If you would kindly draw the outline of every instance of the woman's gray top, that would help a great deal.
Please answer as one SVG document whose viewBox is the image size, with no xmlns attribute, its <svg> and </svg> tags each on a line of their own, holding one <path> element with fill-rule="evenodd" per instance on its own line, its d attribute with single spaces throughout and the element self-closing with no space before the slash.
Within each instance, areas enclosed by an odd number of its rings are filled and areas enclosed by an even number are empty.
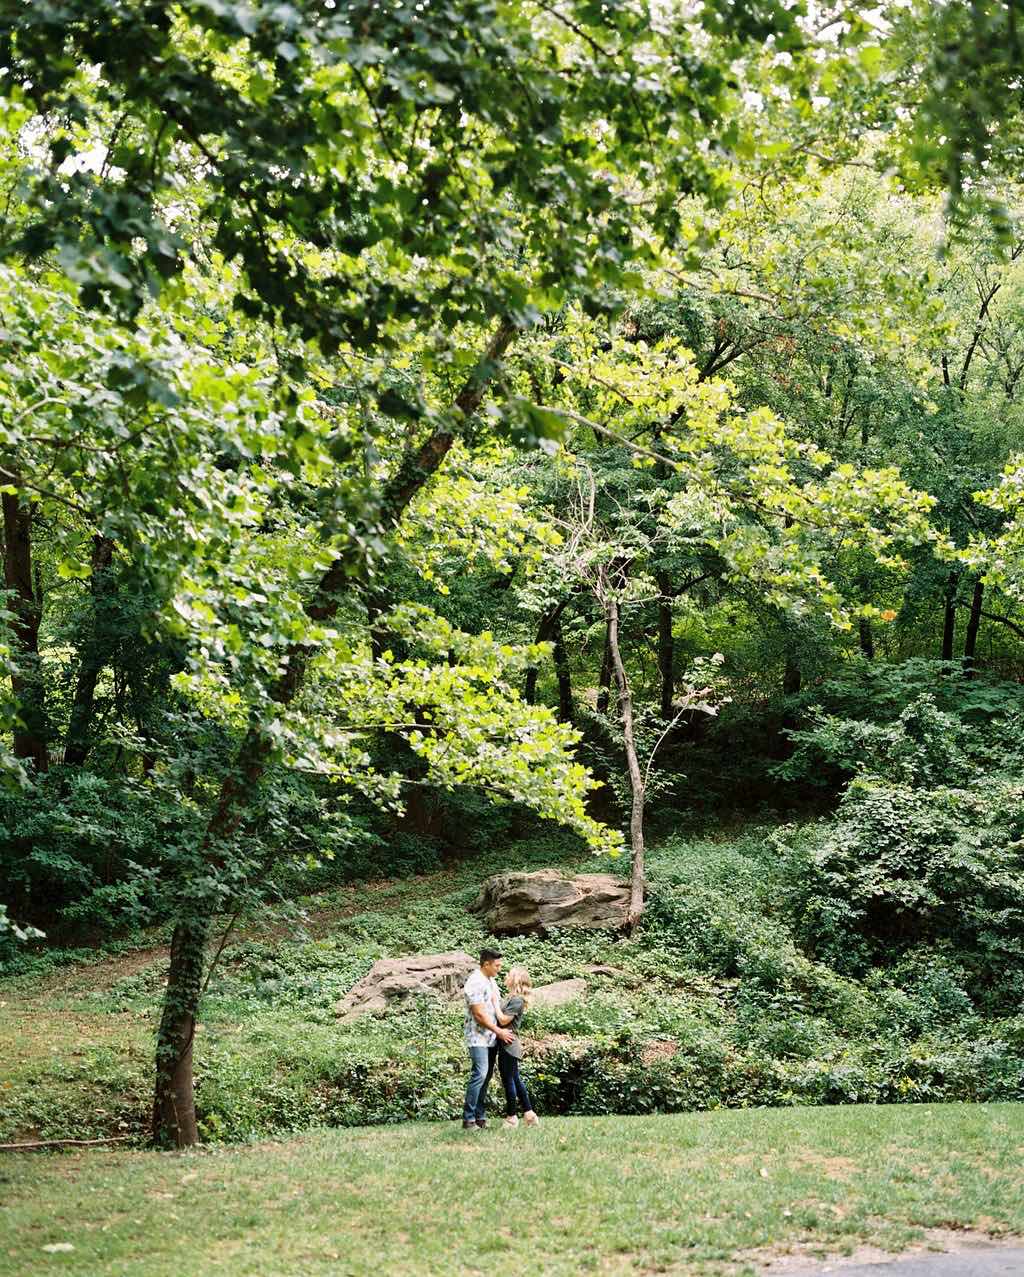
<svg viewBox="0 0 1024 1277">
<path fill-rule="evenodd" d="M 523 1059 L 523 1047 L 518 1035 L 519 1027 L 525 1011 L 524 999 L 520 996 L 514 995 L 508 998 L 502 1006 L 502 1014 L 513 1017 L 504 1027 L 516 1035 L 511 1042 L 507 1044 L 499 1041 L 499 1050 L 517 1059 Z"/>
</svg>

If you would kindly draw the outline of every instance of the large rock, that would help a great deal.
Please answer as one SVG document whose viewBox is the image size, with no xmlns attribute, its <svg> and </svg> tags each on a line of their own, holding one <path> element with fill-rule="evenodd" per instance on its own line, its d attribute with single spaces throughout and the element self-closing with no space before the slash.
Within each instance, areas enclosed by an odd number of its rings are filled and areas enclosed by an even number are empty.
<svg viewBox="0 0 1024 1277">
<path fill-rule="evenodd" d="M 495 875 L 482 884 L 480 895 L 470 910 L 481 914 L 490 932 L 495 935 L 537 934 L 544 936 L 554 927 L 617 928 L 625 924 L 629 900 L 629 885 L 610 874 L 583 874 L 569 879 L 553 869 L 530 873 L 514 872 Z"/>
<path fill-rule="evenodd" d="M 585 994 L 587 987 L 587 982 L 580 978 L 570 978 L 535 988 L 532 993 L 531 1000 L 531 1007 L 545 1007 L 558 1006 L 577 999 Z"/>
<path fill-rule="evenodd" d="M 419 995 L 427 995 L 451 1000 L 458 996 L 467 977 L 477 966 L 477 960 L 465 952 L 454 951 L 446 953 L 382 959 L 375 962 L 368 974 L 353 987 L 335 1006 L 335 1011 L 345 1023 L 365 1014 L 388 1009 Z"/>
</svg>

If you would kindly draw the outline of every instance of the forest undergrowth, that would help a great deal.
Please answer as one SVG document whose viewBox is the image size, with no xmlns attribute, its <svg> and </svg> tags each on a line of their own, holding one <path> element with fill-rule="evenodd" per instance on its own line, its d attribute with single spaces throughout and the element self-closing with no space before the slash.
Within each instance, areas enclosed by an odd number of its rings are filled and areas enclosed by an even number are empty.
<svg viewBox="0 0 1024 1277">
<path fill-rule="evenodd" d="M 581 1000 L 530 1014 L 526 1071 L 540 1111 L 563 1114 L 636 1114 L 739 1107 L 1024 1099 L 1024 1017 L 1014 1011 L 1011 987 L 987 988 L 969 954 L 923 937 L 858 970 L 854 947 L 843 964 L 839 925 L 823 944 L 820 895 L 815 894 L 819 956 L 807 939 L 809 862 L 820 829 L 835 830 L 835 821 L 786 826 L 752 823 L 720 832 L 665 837 L 651 850 L 649 903 L 642 924 L 631 937 L 579 930 L 502 941 L 507 961 L 527 964 L 537 984 L 580 975 L 589 983 Z M 239 923 L 229 936 L 207 993 L 206 1017 L 196 1036 L 196 1070 L 200 1128 L 205 1142 L 235 1142 L 312 1128 L 455 1118 L 465 1080 L 460 1007 L 423 999 L 386 1014 L 339 1025 L 333 1006 L 379 957 L 477 948 L 486 937 L 482 923 L 469 910 L 482 878 L 499 869 L 555 867 L 593 872 L 621 868 L 617 862 L 584 855 L 571 835 L 555 832 L 525 839 L 429 873 L 364 884 L 343 882 Z M 23 959 L 23 970 L 0 985 L 0 1049 L 7 1064 L 0 1094 L 0 1139 L 144 1137 L 152 1095 L 148 1065 L 167 956 L 153 932 L 71 964 L 55 965 L 53 953 Z"/>
</svg>

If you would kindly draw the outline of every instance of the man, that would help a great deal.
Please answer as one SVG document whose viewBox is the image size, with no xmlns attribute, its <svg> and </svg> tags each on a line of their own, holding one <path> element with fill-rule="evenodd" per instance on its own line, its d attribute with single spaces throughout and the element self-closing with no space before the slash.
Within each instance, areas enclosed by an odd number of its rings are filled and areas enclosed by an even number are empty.
<svg viewBox="0 0 1024 1277">
<path fill-rule="evenodd" d="M 498 1040 L 508 1043 L 512 1040 L 513 1034 L 500 1026 L 500 996 L 495 978 L 501 966 L 502 954 L 494 949 L 486 948 L 480 952 L 479 968 L 468 977 L 463 990 L 466 1005 L 465 1038 L 471 1061 L 471 1071 L 466 1093 L 463 1114 L 463 1129 L 476 1131 L 486 1127 L 485 1109 L 487 1088 L 493 1072 Z"/>
</svg>

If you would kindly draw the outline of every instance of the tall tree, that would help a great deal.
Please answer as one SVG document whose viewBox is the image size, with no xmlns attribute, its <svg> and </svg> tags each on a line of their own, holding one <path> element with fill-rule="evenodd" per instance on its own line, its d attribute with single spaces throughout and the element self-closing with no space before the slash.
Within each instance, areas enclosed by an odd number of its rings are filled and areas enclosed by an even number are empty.
<svg viewBox="0 0 1024 1277">
<path fill-rule="evenodd" d="M 0 58 L 8 72 L 8 128 L 23 131 L 19 205 L 2 230 L 4 258 L 56 263 L 60 274 L 9 269 L 3 280 L 19 356 L 0 371 L 14 414 L 2 423 L 9 497 L 73 513 L 62 532 L 65 571 L 88 576 L 88 545 L 105 536 L 162 583 L 157 629 L 171 615 L 190 656 L 176 686 L 238 746 L 209 793 L 205 831 L 174 872 L 175 931 L 157 1046 L 154 1135 L 185 1146 L 197 1138 L 190 1060 L 211 916 L 228 901 L 243 900 L 260 863 L 245 847 L 275 766 L 331 767 L 365 793 L 391 793 L 352 743 L 362 732 L 400 728 L 441 777 L 492 779 L 605 844 L 582 807 L 588 781 L 564 756 L 574 735 L 537 710 L 524 718 L 501 684 L 507 655 L 454 631 L 445 637 L 475 659 L 420 668 L 369 655 L 345 630 L 349 610 L 359 613 L 414 501 L 438 478 L 456 443 L 474 447 L 495 434 L 551 448 L 584 413 L 574 400 L 554 410 L 521 393 L 508 361 L 514 339 L 547 315 L 577 304 L 590 316 L 611 314 L 665 242 L 691 242 L 686 198 L 727 199 L 733 179 L 720 157 L 756 144 L 739 90 L 738 63 L 810 126 L 815 89 L 865 96 L 885 51 L 853 5 L 829 13 L 846 30 L 843 46 L 784 4 L 757 10 L 713 0 L 692 16 L 571 0 L 554 5 L 433 0 L 417 5 L 181 1 L 173 7 L 134 0 L 38 0 L 0 13 Z M 768 416 L 752 431 L 724 429 L 741 480 L 704 473 L 708 435 L 664 436 L 697 495 L 732 506 L 752 480 L 771 517 L 735 516 L 714 544 L 731 572 L 758 576 L 774 598 L 816 589 L 837 617 L 843 609 L 820 568 L 823 521 L 851 523 L 883 557 L 893 539 L 874 525 L 884 499 L 916 529 L 920 508 L 892 476 L 814 475 L 796 492 Z M 514 747 L 486 748 L 467 728 L 480 700 L 496 739 L 504 717 L 562 763 L 517 785 Z M 313 386 L 344 380 L 345 409 L 334 422 L 315 408 Z M 204 312 L 228 315 L 251 344 L 238 359 Z M 461 719 L 439 746 L 416 697 Z M 359 685 L 339 730 L 330 696 Z M 752 462 L 760 449 L 784 471 L 767 480 Z M 657 422 L 679 428 L 678 403 L 658 403 Z M 622 388 L 640 399 L 648 442 L 653 424 L 640 388 L 624 377 Z M 677 530 L 694 514 L 682 494 L 671 509 Z M 931 20 L 916 10 L 904 18 L 927 41 Z M 697 421 L 723 425 L 698 401 Z M 22 407 L 46 408 L 28 429 Z M 983 162 L 961 129 L 967 160 Z M 708 373 L 732 358 L 724 345 Z M 793 517 L 790 537 L 772 519 Z"/>
<path fill-rule="evenodd" d="M 15 723 L 13 735 L 14 758 L 31 761 L 37 773 L 46 772 L 49 763 L 48 742 L 49 735 L 39 645 L 39 631 L 42 608 L 33 571 L 32 544 L 33 513 L 31 503 L 22 497 L 16 483 L 17 474 L 9 473 L 5 477 L 13 483 L 2 495 L 5 582 L 14 615 L 17 669 L 12 675 L 12 688 L 19 707 L 20 722 Z"/>
</svg>

